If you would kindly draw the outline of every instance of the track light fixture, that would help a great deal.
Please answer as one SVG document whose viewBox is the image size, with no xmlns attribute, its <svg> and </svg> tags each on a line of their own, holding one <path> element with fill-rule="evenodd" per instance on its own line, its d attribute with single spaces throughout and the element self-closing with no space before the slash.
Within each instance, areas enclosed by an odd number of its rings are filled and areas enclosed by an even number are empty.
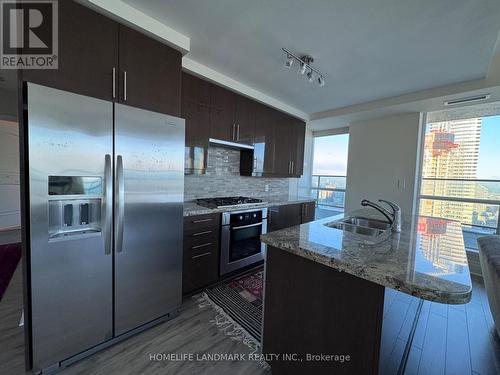
<svg viewBox="0 0 500 375">
<path fill-rule="evenodd" d="M 294 60 L 298 61 L 299 67 L 297 74 L 303 75 L 309 70 L 306 76 L 309 82 L 314 82 L 317 75 L 317 81 L 320 87 L 322 87 L 326 84 L 322 73 L 310 65 L 314 62 L 314 58 L 308 55 L 304 55 L 299 57 L 284 48 L 281 49 L 286 53 L 286 60 L 284 66 L 289 69 L 292 65 Z"/>
</svg>

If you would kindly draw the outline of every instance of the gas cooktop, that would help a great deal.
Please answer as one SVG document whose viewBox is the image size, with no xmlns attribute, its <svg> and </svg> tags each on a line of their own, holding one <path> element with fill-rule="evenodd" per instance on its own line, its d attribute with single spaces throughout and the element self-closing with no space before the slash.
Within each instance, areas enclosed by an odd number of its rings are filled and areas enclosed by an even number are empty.
<svg viewBox="0 0 500 375">
<path fill-rule="evenodd" d="M 233 206 L 241 206 L 250 205 L 258 203 L 267 203 L 260 199 L 238 196 L 240 197 L 221 197 L 213 198 L 197 199 L 196 202 L 198 205 L 209 208 L 219 208 Z"/>
</svg>

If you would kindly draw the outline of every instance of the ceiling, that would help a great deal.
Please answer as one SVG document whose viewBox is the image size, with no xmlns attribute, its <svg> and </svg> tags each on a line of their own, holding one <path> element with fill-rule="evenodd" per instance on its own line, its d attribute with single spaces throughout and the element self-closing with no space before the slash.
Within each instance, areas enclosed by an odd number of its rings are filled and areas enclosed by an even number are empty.
<svg viewBox="0 0 500 375">
<path fill-rule="evenodd" d="M 294 107 L 310 114 L 464 81 L 479 79 L 486 75 L 500 26 L 500 0 L 311 0 L 307 1 L 291 0 L 122 0 L 128 4 L 191 38 L 190 58 Z M 311 54 L 315 59 L 314 66 L 326 74 L 326 85 L 321 87 L 296 74 L 297 67 L 288 70 L 283 67 L 285 58 L 282 46 L 298 54 Z"/>
</svg>

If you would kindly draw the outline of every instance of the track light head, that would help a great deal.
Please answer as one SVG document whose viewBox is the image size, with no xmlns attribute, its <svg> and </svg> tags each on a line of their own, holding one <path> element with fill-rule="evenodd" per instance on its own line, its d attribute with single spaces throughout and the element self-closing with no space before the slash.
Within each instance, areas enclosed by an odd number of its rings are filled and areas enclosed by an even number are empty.
<svg viewBox="0 0 500 375">
<path fill-rule="evenodd" d="M 318 83 L 320 87 L 323 87 L 325 84 L 324 78 L 320 75 L 318 78 Z"/>
<path fill-rule="evenodd" d="M 307 77 L 309 82 L 313 82 L 315 78 L 313 70 L 311 70 L 307 73 Z"/>
<path fill-rule="evenodd" d="M 290 68 L 292 66 L 294 59 L 294 58 L 290 55 L 288 53 L 287 58 L 284 65 L 286 68 Z"/>
<path fill-rule="evenodd" d="M 304 75 L 306 71 L 307 66 L 306 63 L 302 62 L 301 61 L 300 67 L 298 71 L 299 74 Z"/>
</svg>

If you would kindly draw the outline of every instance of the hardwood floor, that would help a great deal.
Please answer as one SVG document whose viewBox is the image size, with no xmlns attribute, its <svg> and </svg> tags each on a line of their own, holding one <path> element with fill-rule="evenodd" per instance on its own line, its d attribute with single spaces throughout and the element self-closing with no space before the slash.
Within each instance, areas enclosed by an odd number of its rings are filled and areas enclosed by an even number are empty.
<svg viewBox="0 0 500 375">
<path fill-rule="evenodd" d="M 215 315 L 211 308 L 200 309 L 196 300 L 190 297 L 183 304 L 180 316 L 173 320 L 160 325 L 74 364 L 60 373 L 64 375 L 155 374 L 260 374 L 270 373 L 252 361 L 213 362 L 209 361 L 150 361 L 150 354 L 163 353 L 167 354 L 198 353 L 250 353 L 250 349 L 240 342 L 232 340 L 219 331 L 210 321 Z M 420 314 L 404 374 L 438 375 L 453 374 L 491 375 L 500 373 L 500 341 L 493 333 L 493 323 L 483 285 L 475 279 L 472 300 L 468 305 L 445 305 L 424 301 Z M 380 375 L 396 374 L 398 369 L 415 314 L 418 302 L 415 298 L 387 289 L 384 310 L 384 323 Z M 18 325 L 21 312 L 22 291 L 21 280 L 21 267 L 19 266 L 0 304 L 0 375 L 26 374 L 24 370 L 24 355 L 23 330 Z"/>
<path fill-rule="evenodd" d="M 500 341 L 496 335 L 484 287 L 481 281 L 475 278 L 473 282 L 473 293 L 471 302 L 465 305 L 448 305 L 425 301 L 422 306 L 405 369 L 404 375 L 443 375 L 472 374 L 491 375 L 500 374 Z M 380 374 L 397 374 L 397 364 L 401 358 L 410 326 L 408 318 L 413 318 L 418 299 L 391 290 L 387 290 L 384 317 L 383 338 L 381 352 Z"/>
<path fill-rule="evenodd" d="M 232 340 L 210 322 L 215 316 L 214 310 L 208 307 L 200 309 L 196 298 L 189 298 L 183 303 L 179 317 L 132 337 L 127 340 L 71 365 L 60 374 L 67 375 L 81 375 L 142 374 L 206 374 L 210 375 L 257 374 L 269 373 L 255 361 L 151 361 L 150 354 L 174 354 L 235 353 L 248 354 L 252 351 L 241 342 Z M 0 375 L 29 374 L 24 371 L 24 337 L 22 328 L 18 326 L 21 313 L 22 295 L 22 282 L 21 267 L 19 266 L 0 304 Z"/>
</svg>

